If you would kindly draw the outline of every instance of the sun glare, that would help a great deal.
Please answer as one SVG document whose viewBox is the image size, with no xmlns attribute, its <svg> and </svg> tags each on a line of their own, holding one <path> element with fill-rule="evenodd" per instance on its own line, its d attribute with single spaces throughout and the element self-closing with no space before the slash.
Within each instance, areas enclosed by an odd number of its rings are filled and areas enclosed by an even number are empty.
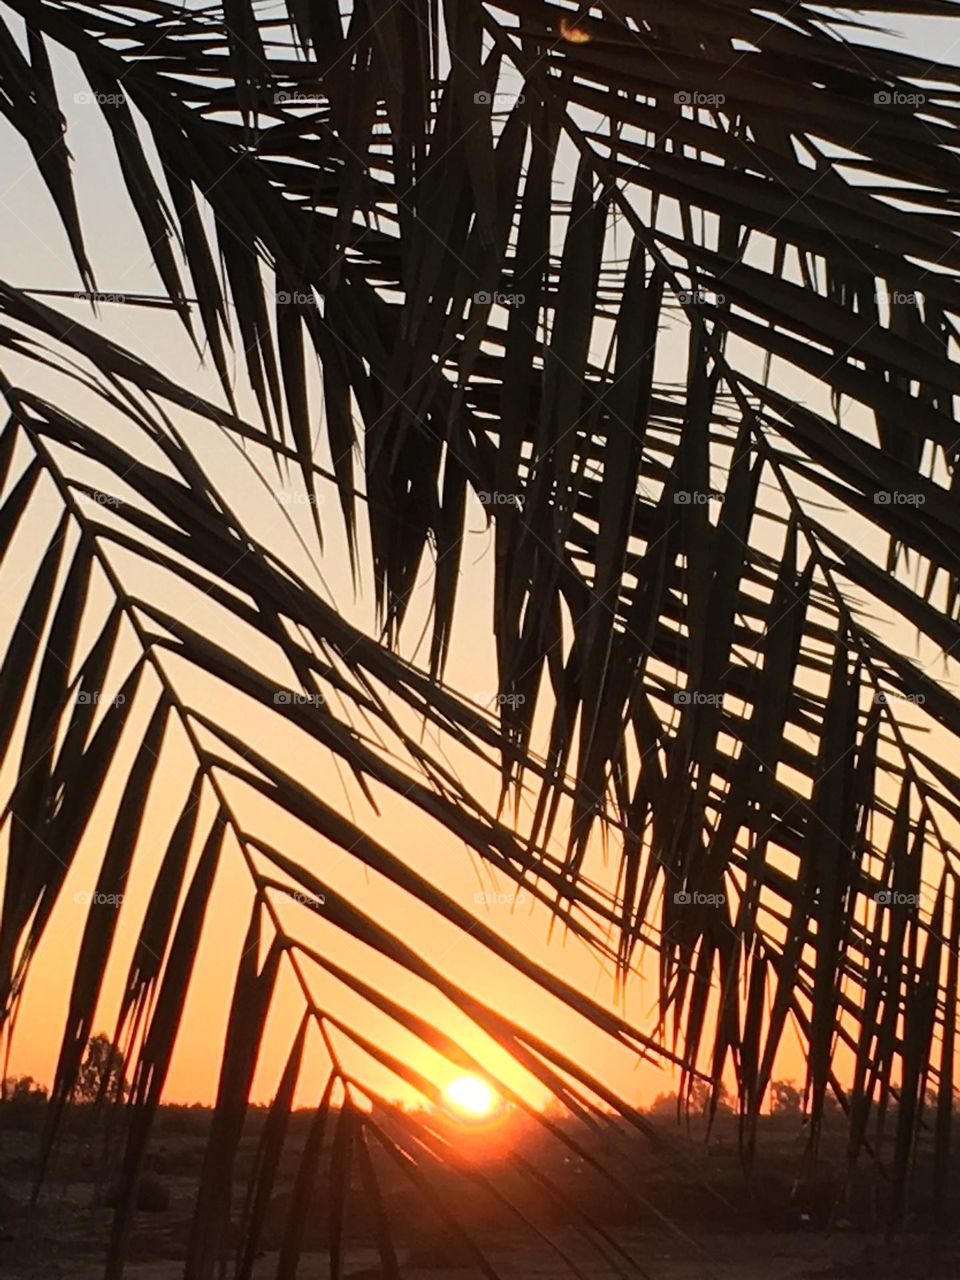
<svg viewBox="0 0 960 1280">
<path fill-rule="evenodd" d="M 462 1076 L 453 1081 L 444 1091 L 445 1100 L 452 1111 L 474 1119 L 489 1118 L 498 1108 L 499 1098 L 493 1089 L 483 1080 L 475 1076 Z"/>
</svg>

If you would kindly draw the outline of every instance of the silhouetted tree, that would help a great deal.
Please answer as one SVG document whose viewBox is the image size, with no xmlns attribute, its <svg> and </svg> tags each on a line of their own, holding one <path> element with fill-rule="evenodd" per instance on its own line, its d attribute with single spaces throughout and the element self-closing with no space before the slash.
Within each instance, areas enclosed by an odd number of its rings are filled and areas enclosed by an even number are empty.
<svg viewBox="0 0 960 1280">
<path fill-rule="evenodd" d="M 79 1072 L 74 1092 L 74 1101 L 83 1104 L 93 1103 L 102 1097 L 105 1101 L 121 1101 L 127 1096 L 128 1088 L 124 1075 L 122 1058 L 106 1035 L 100 1033 L 90 1038 Z"/>
<path fill-rule="evenodd" d="M 771 1113 L 779 1115 L 793 1114 L 798 1116 L 802 1111 L 802 1094 L 799 1088 L 792 1082 L 784 1080 L 773 1081 L 771 1088 Z"/>
<path fill-rule="evenodd" d="M 46 1103 L 47 1097 L 47 1090 L 28 1075 L 6 1077 L 3 1086 L 3 1092 L 5 1100 L 11 1103 L 19 1105 L 33 1105 Z"/>
</svg>

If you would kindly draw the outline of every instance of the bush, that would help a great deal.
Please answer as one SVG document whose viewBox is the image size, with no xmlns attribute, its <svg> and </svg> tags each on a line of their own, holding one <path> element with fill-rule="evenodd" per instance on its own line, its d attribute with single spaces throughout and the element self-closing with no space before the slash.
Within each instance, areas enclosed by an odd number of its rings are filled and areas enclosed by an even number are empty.
<svg viewBox="0 0 960 1280">
<path fill-rule="evenodd" d="M 23 1132 L 33 1132 L 38 1131 L 42 1123 L 45 1105 L 47 1101 L 47 1091 L 29 1076 L 7 1077 L 4 1083 L 5 1101 L 2 1108 L 4 1125 L 11 1130 Z"/>
<path fill-rule="evenodd" d="M 802 1114 L 803 1097 L 800 1091 L 792 1081 L 780 1080 L 773 1082 L 771 1086 L 771 1114 L 778 1115 L 790 1115 L 798 1117 Z"/>
<path fill-rule="evenodd" d="M 157 1177 L 147 1174 L 142 1177 L 139 1185 L 137 1197 L 137 1209 L 150 1212 L 164 1212 L 170 1208 L 170 1195 L 168 1187 Z"/>
<path fill-rule="evenodd" d="M 145 1173 L 139 1181 L 135 1209 L 147 1212 L 163 1212 L 169 1209 L 171 1196 L 167 1187 L 159 1178 Z M 105 1206 L 116 1209 L 120 1199 L 120 1187 L 115 1184 L 108 1193 L 105 1199 Z"/>
</svg>

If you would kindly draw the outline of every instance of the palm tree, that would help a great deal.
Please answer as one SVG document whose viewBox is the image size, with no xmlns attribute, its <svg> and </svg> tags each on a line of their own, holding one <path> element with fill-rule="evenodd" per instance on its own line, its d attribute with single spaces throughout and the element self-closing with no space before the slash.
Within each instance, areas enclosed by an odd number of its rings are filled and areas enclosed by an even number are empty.
<svg viewBox="0 0 960 1280">
<path fill-rule="evenodd" d="M 452 1154 L 381 1098 L 346 1050 L 437 1102 L 434 1079 L 331 1008 L 326 993 L 342 989 L 455 1065 L 488 1072 L 446 1028 L 408 1008 L 406 981 L 368 980 L 339 958 L 337 938 L 432 987 L 578 1115 L 641 1117 L 572 1052 L 451 980 L 429 946 L 334 887 L 275 833 L 297 823 L 511 966 L 617 1045 L 679 1065 L 684 1098 L 703 1080 L 736 1086 L 745 1160 L 787 1036 L 803 1043 L 813 1144 L 830 1094 L 848 1114 L 851 1158 L 869 1151 L 893 1114 L 894 1221 L 901 1215 L 927 1089 L 938 1092 L 932 1156 L 940 1176 L 949 1161 L 960 929 L 954 847 L 960 779 L 951 766 L 960 713 L 951 685 L 960 567 L 954 476 L 957 448 L 957 69 L 886 48 L 872 23 L 831 5 L 606 2 L 578 10 L 554 0 L 184 5 L 8 0 L 2 32 L 2 108 L 51 194 L 92 316 L 55 291 L 0 283 L 6 425 L 0 438 L 0 541 L 29 581 L 3 662 L 0 743 L 11 772 L 0 952 L 0 1004 L 8 1024 L 95 809 L 102 834 L 51 1102 L 48 1149 L 74 1087 L 119 933 L 117 908 L 150 840 L 143 813 L 153 789 L 181 790 L 169 840 L 157 859 L 113 1039 L 128 1052 L 131 1093 L 124 1182 L 107 1275 L 119 1276 L 145 1147 L 186 1010 L 217 871 L 242 865 L 251 891 L 186 1274 L 210 1276 L 228 1235 L 231 1174 L 261 1044 L 280 982 L 295 984 L 304 1009 L 268 1118 L 239 1256 L 248 1275 L 305 1055 L 318 1045 L 327 1068 L 280 1264 L 293 1275 L 325 1127 L 334 1126 L 333 1160 L 355 1162 L 375 1200 L 371 1147 L 397 1158 L 419 1184 Z M 583 995 L 444 892 L 316 778 L 316 757 L 344 765 L 353 793 L 415 811 L 536 899 L 630 982 L 646 953 L 657 955 L 658 1017 L 644 1026 Z M 65 113 L 95 112 L 156 269 L 153 295 L 121 294 L 87 248 L 90 213 L 76 193 L 61 85 L 80 70 L 83 87 Z M 480 501 L 492 528 L 496 717 L 454 677 L 465 535 Z M 108 336 L 102 319 L 120 306 L 131 326 L 159 309 L 179 322 L 220 382 L 195 386 Z M 353 622 L 346 598 L 327 599 L 311 560 L 322 536 L 374 584 L 380 631 Z M 279 512 L 266 530 L 236 498 L 238 474 Z M 505 807 L 462 778 L 451 758 L 499 775 Z M 429 661 L 409 647 L 429 583 Z M 953 7 L 901 2 L 903 19 Z M 230 728 L 238 706 L 259 728 Z"/>
</svg>

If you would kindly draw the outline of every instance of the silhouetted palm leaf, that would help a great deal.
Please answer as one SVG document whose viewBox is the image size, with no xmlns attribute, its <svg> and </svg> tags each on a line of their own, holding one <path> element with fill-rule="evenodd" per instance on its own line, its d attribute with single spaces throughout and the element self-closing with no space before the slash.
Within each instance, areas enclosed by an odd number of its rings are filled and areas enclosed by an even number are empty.
<svg viewBox="0 0 960 1280">
<path fill-rule="evenodd" d="M 331 1026 L 382 1062 L 386 1052 L 312 1002 L 309 945 L 287 936 L 273 898 L 279 884 L 324 900 L 323 921 L 441 990 L 572 1105 L 617 1098 L 560 1052 L 476 1001 L 242 814 L 254 797 L 329 839 L 563 999 L 618 1041 L 677 1059 L 686 1076 L 736 1074 L 747 1153 L 788 1024 L 806 1043 L 813 1141 L 831 1088 L 849 1111 L 854 1154 L 899 1097 L 894 1179 L 903 1188 L 926 1087 L 938 1089 L 937 1159 L 948 1150 L 954 1067 L 957 905 L 953 825 L 960 814 L 960 781 L 945 754 L 960 733 L 960 703 L 930 665 L 958 641 L 957 392 L 957 69 L 879 47 L 870 23 L 827 5 L 693 3 L 679 12 L 628 0 L 577 12 L 558 3 L 311 5 L 206 8 L 11 0 L 27 28 L 0 36 L 2 109 L 31 150 L 61 216 L 85 291 L 92 288 L 48 48 L 73 53 L 91 87 L 165 296 L 220 374 L 224 409 L 19 287 L 1 287 L 9 424 L 2 437 L 4 547 L 53 483 L 58 512 L 5 657 L 0 743 L 17 753 L 0 944 L 0 993 L 12 1008 L 135 703 L 149 702 L 162 746 L 127 765 L 130 790 L 145 793 L 173 750 L 189 752 L 195 776 L 164 858 L 127 985 L 119 1035 L 139 1045 L 128 1167 L 132 1186 L 183 1009 L 216 864 L 229 844 L 257 887 L 251 927 L 265 944 L 238 973 L 206 1188 L 220 1197 L 258 1047 L 243 1016 L 268 1005 L 275 959 L 292 964 L 341 1090 L 333 1150 L 367 1152 L 366 1121 L 328 1039 Z M 219 714 L 225 696 L 244 699 L 343 763 L 370 799 L 382 788 L 414 803 L 502 872 L 548 900 L 569 927 L 629 972 L 642 942 L 659 950 L 659 1024 L 640 1030 L 567 988 L 449 899 Z M 385 644 L 353 627 L 233 512 L 193 442 L 198 423 L 297 476 L 318 533 L 317 485 L 335 485 L 354 573 L 364 571 L 359 532 L 367 533 Z M 499 725 L 441 682 L 453 629 L 463 531 L 478 496 L 493 522 Z M 414 718 L 533 792 L 534 818 L 520 831 L 485 809 L 414 727 Z M 54 1100 L 64 1104 L 113 938 L 92 915 L 78 965 Z M 125 422 L 121 437 L 31 391 L 50 367 L 67 373 Z M 395 652 L 428 557 L 435 562 L 430 673 Z M 117 810 L 101 876 L 105 894 L 124 883 L 138 829 L 134 799 Z M 229 1206 L 210 1200 L 210 1235 L 197 1234 L 191 1274 L 209 1275 Z M 122 695 L 95 724 L 90 701 L 120 653 L 129 654 Z M 242 419 L 227 352 L 238 340 L 260 423 Z M 616 888 L 594 868 L 592 837 L 599 827 L 619 852 Z M 330 468 L 316 463 L 317 363 Z M 953 4 L 902 2 L 899 15 L 954 15 Z M 304 1213 L 319 1151 L 309 1149 L 295 1204 Z M 455 1062 L 464 1054 L 423 1022 L 416 1030 Z M 167 580 L 203 605 L 171 611 Z M 293 1275 L 299 1234 L 292 1225 L 281 1268 Z M 47 635 L 61 646 L 62 672 L 40 655 Z M 81 621 L 96 618 L 97 641 L 78 650 Z M 547 723 L 545 759 L 535 753 L 537 711 Z M 212 825 L 192 818 L 200 797 L 215 808 Z M 938 735 L 921 751 L 913 717 Z M 551 852 L 554 831 L 569 833 L 564 857 Z M 87 599 L 94 576 L 111 601 Z"/>
</svg>

